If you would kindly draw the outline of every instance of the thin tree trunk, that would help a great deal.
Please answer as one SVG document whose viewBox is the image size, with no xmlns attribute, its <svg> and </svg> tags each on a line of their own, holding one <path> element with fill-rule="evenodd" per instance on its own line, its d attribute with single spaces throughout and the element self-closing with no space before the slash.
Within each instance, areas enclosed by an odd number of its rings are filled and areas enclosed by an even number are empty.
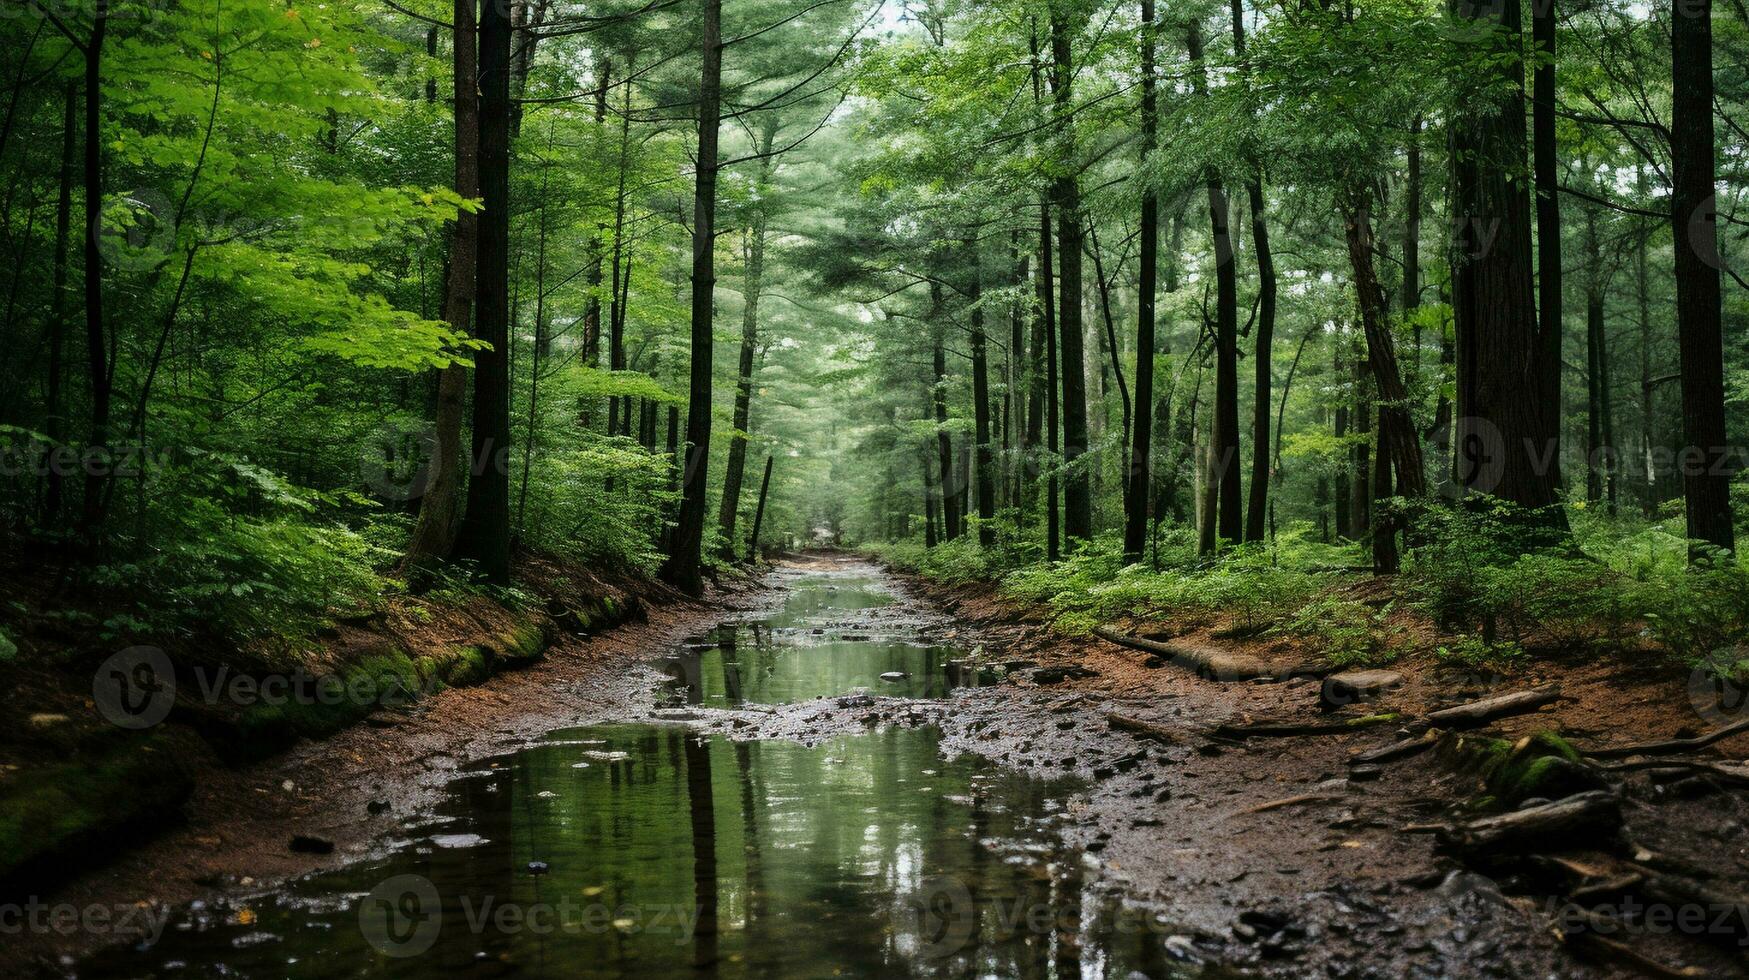
<svg viewBox="0 0 1749 980">
<path fill-rule="evenodd" d="M 72 189 L 75 179 L 74 156 L 77 139 L 78 90 L 76 83 L 70 81 L 65 85 L 59 189 L 57 203 L 52 289 L 47 327 L 49 348 L 45 427 L 51 452 L 59 448 L 65 436 L 65 421 L 62 415 L 62 386 Z M 41 518 L 46 527 L 56 523 L 61 506 L 63 489 L 61 467 L 51 464 L 47 469 L 46 488 Z"/>
<path fill-rule="evenodd" d="M 751 432 L 751 410 L 759 333 L 759 313 L 763 282 L 767 219 L 762 203 L 755 205 L 747 235 L 742 333 L 733 418 L 733 425 L 719 513 L 719 522 L 725 559 L 732 556 L 747 450 L 747 433 Z M 776 118 L 771 117 L 761 132 L 758 150 L 762 157 L 756 188 L 762 202 L 771 171 L 770 155 L 777 130 Z"/>
<path fill-rule="evenodd" d="M 1215 330 L 1216 344 L 1216 376 L 1214 420 L 1209 463 L 1219 502 L 1216 540 L 1204 533 L 1201 547 L 1206 552 L 1219 546 L 1220 541 L 1238 542 L 1244 535 L 1244 502 L 1241 483 L 1241 451 L 1238 427 L 1237 358 L 1237 272 L 1229 224 L 1230 210 L 1225 190 L 1219 175 L 1211 167 L 1205 178 L 1216 267 L 1217 303 Z M 1190 59 L 1199 65 L 1192 78 L 1199 95 L 1208 96 L 1200 24 L 1192 23 L 1187 38 Z"/>
<path fill-rule="evenodd" d="M 1264 541 L 1270 488 L 1270 427 L 1273 341 L 1277 306 L 1277 280 L 1269 238 L 1266 205 L 1260 175 L 1255 174 L 1245 183 L 1251 215 L 1253 245 L 1257 260 L 1259 287 L 1254 362 L 1253 453 L 1245 533 L 1246 542 Z M 1242 62 L 1247 54 L 1242 0 L 1231 0 L 1231 19 L 1235 51 Z M 1258 167 L 1258 161 L 1251 160 L 1252 167 Z"/>
<path fill-rule="evenodd" d="M 981 546 L 988 548 L 995 544 L 994 456 L 992 451 L 987 343 L 984 311 L 982 307 L 982 253 L 975 239 L 968 242 L 972 256 L 971 300 L 973 388 L 975 439 L 973 459 L 977 509 L 979 518 L 978 535 Z"/>
<path fill-rule="evenodd" d="M 1079 179 L 1072 170 L 1056 178 L 1053 188 L 1058 221 L 1058 258 L 1061 276 L 1059 326 L 1061 351 L 1064 488 L 1064 537 L 1067 542 L 1092 540 L 1091 480 L 1086 467 L 1076 463 L 1089 449 L 1083 327 L 1082 226 Z M 1074 157 L 1073 88 L 1074 67 L 1069 28 L 1053 6 L 1050 24 L 1055 108 L 1067 159 Z"/>
<path fill-rule="evenodd" d="M 1679 6 L 1672 18 L 1673 88 L 1671 138 L 1673 223 L 1684 450 L 1683 457 L 1687 534 L 1692 541 L 1726 550 L 1734 549 L 1734 530 L 1729 491 L 1731 457 L 1726 428 L 1720 270 L 1716 227 L 1712 0 L 1699 0 Z"/>
<path fill-rule="evenodd" d="M 1140 256 L 1136 358 L 1135 418 L 1132 426 L 1126 498 L 1124 560 L 1129 565 L 1140 561 L 1146 544 L 1151 485 L 1150 464 L 1153 437 L 1156 306 L 1158 263 L 1158 201 L 1151 182 L 1146 184 L 1142 195 L 1140 221 Z M 1158 112 L 1157 107 L 1155 0 L 1141 0 L 1142 127 L 1144 163 L 1157 149 Z"/>
<path fill-rule="evenodd" d="M 755 518 L 747 549 L 747 560 L 750 564 L 756 559 L 768 495 L 774 460 L 774 456 L 768 456 L 755 514 Z"/>
<path fill-rule="evenodd" d="M 112 382 L 104 320 L 103 265 L 101 250 L 101 218 L 103 203 L 102 156 L 102 59 L 109 18 L 109 0 L 95 0 L 93 27 L 85 45 L 84 86 L 85 125 L 83 155 L 84 203 L 85 207 L 84 268 L 85 314 L 89 380 L 92 393 L 92 408 L 89 451 L 97 457 L 108 453 Z M 94 538 L 101 521 L 106 467 L 94 467 L 86 474 L 81 528 L 88 539 Z"/>
<path fill-rule="evenodd" d="M 664 579 L 691 594 L 702 593 L 701 550 L 704 527 L 712 405 L 712 334 L 715 280 L 715 229 L 721 101 L 722 49 L 721 30 L 722 0 L 703 0 L 703 55 L 698 104 L 699 120 L 693 229 L 691 320 L 691 359 L 687 435 L 687 459 L 683 481 L 683 498 L 674 544 L 664 568 Z"/>
<path fill-rule="evenodd" d="M 931 313 L 933 382 L 931 390 L 931 398 L 936 426 L 937 450 L 941 482 L 945 540 L 955 540 L 961 535 L 959 495 L 954 485 L 954 460 L 952 438 L 948 428 L 949 420 L 946 389 L 947 375 L 942 321 L 945 316 L 942 288 L 938 282 L 931 286 Z"/>
<path fill-rule="evenodd" d="M 583 363 L 593 369 L 599 366 L 603 302 L 600 295 L 605 263 L 605 244 L 603 240 L 607 230 L 605 223 L 599 223 L 589 242 L 587 254 L 587 276 L 588 294 L 585 300 L 583 319 Z M 612 68 L 612 58 L 603 58 L 598 75 L 598 87 L 594 109 L 594 117 L 597 128 L 605 125 Z M 623 187 L 625 150 L 622 145 L 620 179 Z"/>
<path fill-rule="evenodd" d="M 1379 465 L 1395 466 L 1395 485 L 1401 497 L 1418 498 L 1426 494 L 1424 465 L 1419 438 L 1408 408 L 1408 396 L 1396 355 L 1394 338 L 1387 322 L 1386 299 L 1374 262 L 1369 212 L 1370 194 L 1363 186 L 1349 192 L 1345 220 L 1348 248 L 1366 341 L 1368 363 L 1378 399 L 1381 441 L 1389 444 L 1389 452 L 1379 452 Z M 1392 485 L 1388 477 L 1374 481 L 1388 488 Z"/>
</svg>

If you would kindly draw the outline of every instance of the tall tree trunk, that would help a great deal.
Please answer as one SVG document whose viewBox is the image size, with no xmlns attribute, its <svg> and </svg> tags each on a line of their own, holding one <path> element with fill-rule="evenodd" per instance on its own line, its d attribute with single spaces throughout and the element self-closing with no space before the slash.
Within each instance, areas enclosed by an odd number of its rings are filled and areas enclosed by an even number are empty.
<svg viewBox="0 0 1749 980">
<path fill-rule="evenodd" d="M 1421 137 L 1423 122 L 1418 115 L 1413 121 L 1406 150 L 1405 200 L 1404 207 L 1404 236 L 1402 244 L 1402 258 L 1403 272 L 1400 304 L 1405 315 L 1421 306 L 1420 235 L 1423 202 Z M 1418 376 L 1421 356 L 1418 327 L 1413 369 Z"/>
<path fill-rule="evenodd" d="M 1070 28 L 1053 4 L 1050 28 L 1054 76 L 1053 93 L 1066 171 L 1052 185 L 1058 221 L 1058 258 L 1061 276 L 1059 326 L 1061 354 L 1064 485 L 1064 537 L 1067 542 L 1092 540 L 1091 480 L 1086 467 L 1076 462 L 1089 450 L 1083 329 L 1082 228 L 1079 179 L 1074 170 L 1075 147 L 1072 86 L 1074 67 Z"/>
<path fill-rule="evenodd" d="M 1354 384 L 1355 400 L 1351 418 L 1357 438 L 1353 451 L 1354 480 L 1351 486 L 1351 530 L 1357 540 L 1366 540 L 1372 529 L 1372 451 L 1371 442 L 1373 407 L 1368 403 L 1365 381 L 1366 368 L 1357 358 L 1354 368 Z"/>
<path fill-rule="evenodd" d="M 447 560 L 454 546 L 458 523 L 464 456 L 462 438 L 469 369 L 460 365 L 449 365 L 439 374 L 430 471 L 407 554 L 407 564 L 412 568 Z M 465 199 L 479 195 L 479 119 L 475 17 L 477 0 L 456 0 L 453 56 L 455 133 L 455 191 Z M 468 333 L 471 325 L 477 255 L 478 215 L 462 210 L 452 226 L 443 317 L 457 333 Z"/>
<path fill-rule="evenodd" d="M 583 318 L 583 346 L 582 357 L 586 367 L 595 368 L 599 366 L 603 302 L 600 293 L 604 275 L 606 222 L 600 222 L 588 244 L 586 280 L 589 292 L 585 300 Z M 605 125 L 612 68 L 612 59 L 603 57 L 597 77 L 598 85 L 594 109 L 594 119 L 598 128 Z M 623 146 L 619 181 L 624 182 L 624 147 Z"/>
<path fill-rule="evenodd" d="M 1104 332 L 1105 361 L 1115 379 L 1120 395 L 1122 429 L 1118 440 L 1121 448 L 1120 473 L 1124 475 L 1119 486 L 1127 509 L 1130 444 L 1128 438 L 1132 425 L 1132 402 L 1121 363 L 1121 347 L 1116 334 L 1111 294 L 1111 283 L 1106 277 L 1096 229 L 1090 229 L 1091 253 L 1094 259 L 1096 280 L 1099 290 Z M 1107 401 L 1101 393 L 1095 400 L 1102 405 Z"/>
<path fill-rule="evenodd" d="M 1230 210 L 1224 184 L 1212 167 L 1206 174 L 1206 189 L 1216 267 L 1216 373 L 1214 419 L 1210 450 L 1210 477 L 1218 497 L 1217 541 L 1203 536 L 1202 547 L 1206 551 L 1219 546 L 1220 541 L 1238 542 L 1244 535 L 1244 502 L 1241 484 L 1241 452 L 1238 426 L 1237 359 L 1237 272 L 1229 223 Z M 1207 97 L 1207 83 L 1200 24 L 1192 23 L 1187 40 L 1190 59 L 1198 65 L 1191 78 L 1199 94 Z"/>
<path fill-rule="evenodd" d="M 101 248 L 103 194 L 102 155 L 102 58 L 109 20 L 109 0 L 95 0 L 93 27 L 85 45 L 83 181 L 85 213 L 84 264 L 85 319 L 89 378 L 92 394 L 92 406 L 89 453 L 99 457 L 108 453 L 112 380 L 104 322 L 103 263 Z M 106 467 L 92 467 L 86 474 L 81 527 L 87 538 L 94 538 L 101 520 Z"/>
<path fill-rule="evenodd" d="M 1151 484 L 1150 461 L 1153 437 L 1156 300 L 1158 265 L 1158 201 L 1151 182 L 1146 184 L 1142 195 L 1140 221 L 1140 255 L 1134 421 L 1132 426 L 1125 517 L 1124 562 L 1129 565 L 1141 561 L 1146 543 Z M 1157 150 L 1158 138 L 1155 13 L 1155 0 L 1141 0 L 1141 38 L 1142 92 L 1141 103 L 1142 153 L 1144 162 Z"/>
<path fill-rule="evenodd" d="M 722 0 L 703 0 L 703 55 L 698 104 L 699 119 L 693 230 L 691 318 L 691 358 L 687 434 L 687 459 L 683 480 L 683 498 L 673 547 L 662 570 L 664 579 L 692 595 L 702 593 L 701 551 L 704 528 L 712 406 L 712 335 L 715 277 L 714 252 L 721 98 L 722 48 L 721 30 Z"/>
<path fill-rule="evenodd" d="M 1047 560 L 1053 562 L 1060 559 L 1062 552 L 1062 531 L 1059 465 L 1061 461 L 1060 448 L 1060 397 L 1057 335 L 1060 331 L 1050 304 L 1050 289 L 1052 276 L 1050 213 L 1047 207 L 1044 213 L 1041 287 L 1047 304 L 1045 348 L 1046 358 L 1046 443 L 1049 474 L 1047 481 Z"/>
<path fill-rule="evenodd" d="M 78 89 L 74 82 L 68 81 L 64 90 L 62 138 L 50 309 L 47 326 L 49 352 L 44 431 L 48 438 L 51 452 L 57 450 L 65 437 L 66 425 L 63 417 L 62 390 L 63 368 L 72 188 L 75 180 L 74 157 L 77 140 Z M 61 466 L 49 465 L 47 471 L 42 519 L 45 526 L 52 526 L 57 522 L 63 495 Z"/>
<path fill-rule="evenodd" d="M 1272 350 L 1277 304 L 1277 278 L 1268 233 L 1266 203 L 1259 174 L 1254 170 L 1246 185 L 1251 217 L 1253 245 L 1257 260 L 1259 287 L 1254 363 L 1253 452 L 1245 533 L 1246 542 L 1264 541 L 1271 481 L 1269 452 L 1271 418 Z M 1231 0 L 1231 19 L 1235 51 L 1242 62 L 1247 54 L 1242 0 Z M 1249 163 L 1256 169 L 1259 162 L 1253 158 Z"/>
<path fill-rule="evenodd" d="M 925 503 L 925 545 L 927 549 L 934 549 L 939 543 L 937 528 L 937 492 L 934 481 L 931 456 L 929 447 L 925 446 L 922 455 L 922 469 Z"/>
<path fill-rule="evenodd" d="M 1643 515 L 1649 519 L 1655 515 L 1659 498 L 1658 479 L 1654 453 L 1656 438 L 1654 418 L 1654 395 L 1656 386 L 1652 373 L 1652 328 L 1650 304 L 1649 249 L 1649 231 L 1643 231 L 1638 236 L 1635 258 L 1637 317 L 1639 343 L 1640 445 L 1644 484 L 1641 503 Z M 1636 185 L 1639 199 L 1644 200 L 1649 196 L 1644 163 L 1636 166 Z"/>
<path fill-rule="evenodd" d="M 955 485 L 955 474 L 952 436 L 948 428 L 947 379 L 944 332 L 945 306 L 940 283 L 931 285 L 931 314 L 933 383 L 931 390 L 931 398 L 936 426 L 936 440 L 941 481 L 944 533 L 947 540 L 957 539 L 962 532 L 958 489 Z"/>
<path fill-rule="evenodd" d="M 1522 28 L 1519 0 L 1504 0 L 1494 7 L 1453 2 L 1454 17 L 1474 20 L 1491 49 L 1507 53 L 1494 59 L 1491 80 L 1510 94 L 1507 98 L 1470 100 L 1451 122 L 1456 238 L 1454 244 L 1453 305 L 1455 309 L 1458 389 L 1458 483 L 1470 491 L 1489 493 L 1536 512 L 1533 519 L 1562 527 L 1565 520 L 1558 507 L 1552 453 L 1554 442 L 1538 357 L 1525 354 L 1540 350 L 1532 265 L 1530 200 L 1526 181 L 1514 177 L 1525 161 L 1524 82 L 1520 51 Z M 1520 536 L 1526 548 L 1535 541 Z"/>
<path fill-rule="evenodd" d="M 1673 92 L 1671 138 L 1673 226 L 1684 444 L 1683 463 L 1688 538 L 1724 550 L 1734 549 L 1734 527 L 1729 495 L 1731 456 L 1726 429 L 1720 271 L 1716 228 L 1712 0 L 1681 4 L 1671 19 L 1673 62 Z"/>
<path fill-rule="evenodd" d="M 1359 185 L 1348 194 L 1344 216 L 1348 249 L 1367 347 L 1367 359 L 1379 403 L 1380 439 L 1390 450 L 1379 452 L 1378 465 L 1395 467 L 1395 485 L 1400 496 L 1416 498 L 1426 495 L 1425 472 L 1420 442 L 1408 406 L 1408 397 L 1387 318 L 1385 293 L 1376 272 L 1370 216 L 1370 191 Z M 1385 478 L 1374 481 L 1389 489 L 1391 481 Z"/>
<path fill-rule="evenodd" d="M 994 458 L 991 443 L 990 397 L 984 310 L 982 306 L 982 252 L 975 239 L 968 241 L 973 270 L 971 280 L 971 352 L 972 356 L 975 441 L 973 460 L 977 510 L 979 518 L 978 535 L 981 546 L 988 548 L 995 544 L 995 501 Z"/>
<path fill-rule="evenodd" d="M 1561 227 L 1556 129 L 1556 0 L 1531 0 L 1532 42 L 1538 57 L 1533 75 L 1533 114 L 1532 136 L 1535 185 L 1539 322 L 1535 359 L 1546 431 L 1551 440 L 1550 457 L 1554 470 L 1552 478 L 1556 487 L 1560 485 L 1559 467 L 1562 408 L 1563 335 Z"/>
<path fill-rule="evenodd" d="M 471 478 L 468 486 L 467 505 L 457 546 L 458 553 L 477 562 L 482 574 L 492 583 L 508 584 L 510 556 L 508 452 L 510 440 L 509 177 L 511 24 L 503 3 L 483 3 L 479 24 L 480 115 L 478 163 L 483 205 L 478 234 L 475 312 L 477 337 L 491 347 L 476 354 Z"/>
<path fill-rule="evenodd" d="M 1041 463 L 1040 453 L 1045 448 L 1046 404 L 1055 400 L 1054 389 L 1047 386 L 1046 351 L 1053 342 L 1055 315 L 1049 204 L 1041 196 L 1040 205 L 1039 263 L 1034 278 L 1035 294 L 1028 359 L 1029 389 L 1027 403 L 1026 437 L 1027 455 L 1023 462 L 1025 485 L 1023 511 L 1030 515 L 1036 505 L 1036 482 Z"/>
<path fill-rule="evenodd" d="M 759 332 L 759 312 L 763 283 L 767 217 L 762 203 L 755 206 L 747 233 L 742 333 L 733 418 L 733 424 L 719 516 L 724 558 L 732 558 L 740 497 L 744 475 L 747 447 L 747 433 L 751 432 L 751 409 Z M 757 148 L 762 157 L 756 188 L 762 193 L 768 184 L 771 170 L 770 155 L 777 130 L 776 118 L 772 116 L 763 128 Z"/>
<path fill-rule="evenodd" d="M 1340 465 L 1335 474 L 1333 491 L 1334 495 L 1335 532 L 1338 540 L 1351 540 L 1355 537 L 1350 486 L 1351 471 L 1353 454 L 1351 450 L 1341 453 Z M 1339 446 L 1348 439 L 1350 425 L 1348 400 L 1344 399 L 1337 402 L 1333 419 L 1333 434 Z M 1349 373 L 1344 359 L 1339 348 L 1334 360 L 1332 377 L 1334 386 L 1344 384 Z"/>
<path fill-rule="evenodd" d="M 622 104 L 617 183 L 611 253 L 608 320 L 608 370 L 616 372 L 626 370 L 624 331 L 629 300 L 630 256 L 625 243 L 625 233 L 628 192 L 627 186 L 630 145 L 630 128 L 633 64 L 628 63 L 628 72 Z M 607 435 L 619 435 L 626 400 L 613 395 L 609 397 Z"/>
</svg>

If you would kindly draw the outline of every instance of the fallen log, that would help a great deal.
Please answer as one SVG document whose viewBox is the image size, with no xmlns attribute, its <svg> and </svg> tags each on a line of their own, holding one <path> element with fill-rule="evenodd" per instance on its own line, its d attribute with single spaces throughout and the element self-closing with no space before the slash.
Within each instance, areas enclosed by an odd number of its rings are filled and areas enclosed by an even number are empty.
<svg viewBox="0 0 1749 980">
<path fill-rule="evenodd" d="M 1245 815 L 1258 814 L 1274 810 L 1316 802 L 1334 802 L 1342 800 L 1342 796 L 1329 794 L 1304 794 L 1296 796 L 1273 800 L 1238 811 L 1236 815 Z"/>
<path fill-rule="evenodd" d="M 1715 776 L 1733 785 L 1744 786 L 1749 784 L 1749 770 L 1728 768 L 1699 762 L 1679 761 L 1664 759 L 1653 759 L 1623 762 L 1596 767 L 1605 771 L 1620 772 L 1653 769 L 1675 769 L 1684 770 L 1694 775 Z"/>
<path fill-rule="evenodd" d="M 1675 739 L 1620 746 L 1580 750 L 1581 754 L 1593 758 L 1623 758 L 1635 755 L 1659 755 L 1678 754 L 1707 747 L 1734 735 L 1749 731 L 1749 718 L 1744 718 L 1705 735 L 1687 739 Z"/>
<path fill-rule="evenodd" d="M 1425 720 L 1431 726 L 1448 730 L 1479 727 L 1499 718 L 1531 712 L 1560 698 L 1562 690 L 1558 684 L 1549 684 L 1535 689 L 1510 693 L 1434 711 L 1428 714 Z"/>
<path fill-rule="evenodd" d="M 1520 854 L 1546 846 L 1568 847 L 1618 837 L 1622 821 L 1620 802 L 1614 795 L 1605 791 L 1588 791 L 1543 805 L 1474 820 L 1455 826 L 1446 826 L 1438 830 L 1442 848 L 1464 856 L 1485 860 L 1500 856 Z"/>
<path fill-rule="evenodd" d="M 1268 664 L 1257 658 L 1196 644 L 1156 641 L 1121 633 L 1102 626 L 1093 628 L 1094 635 L 1110 643 L 1163 657 L 1178 666 L 1188 669 L 1208 679 L 1220 681 L 1239 681 L 1276 676 Z"/>
<path fill-rule="evenodd" d="M 1383 746 L 1355 754 L 1348 760 L 1350 765 L 1361 765 L 1395 760 L 1418 754 L 1431 748 L 1437 743 L 1442 733 L 1437 729 L 1431 729 L 1421 734 Z"/>
<path fill-rule="evenodd" d="M 1393 723 L 1401 720 L 1399 715 L 1392 712 L 1349 719 L 1340 722 L 1300 723 L 1265 723 L 1236 725 L 1222 724 L 1215 727 L 1211 734 L 1216 738 L 1239 739 L 1254 737 L 1290 737 L 1331 735 L 1344 734 L 1383 724 Z"/>
<path fill-rule="evenodd" d="M 1108 726 L 1114 730 L 1127 732 L 1137 737 L 1175 744 L 1181 741 L 1180 733 L 1162 725 L 1110 712 L 1106 717 Z"/>
</svg>

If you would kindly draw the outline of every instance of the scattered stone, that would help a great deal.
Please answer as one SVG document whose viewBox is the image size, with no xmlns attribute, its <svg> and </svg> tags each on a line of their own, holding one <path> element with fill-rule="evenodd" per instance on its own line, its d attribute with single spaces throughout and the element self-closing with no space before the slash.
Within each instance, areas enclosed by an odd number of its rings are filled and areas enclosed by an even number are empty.
<svg viewBox="0 0 1749 980">
<path fill-rule="evenodd" d="M 289 845 L 291 852 L 318 855 L 327 855 L 334 853 L 335 847 L 333 841 L 310 835 L 300 835 L 292 836 Z"/>
<path fill-rule="evenodd" d="M 901 681 L 907 679 L 909 675 L 907 673 L 898 671 L 891 671 L 880 674 L 880 679 L 884 681 L 893 682 Z"/>
<path fill-rule="evenodd" d="M 1403 675 L 1395 671 L 1375 670 L 1361 670 L 1334 674 L 1325 679 L 1320 691 L 1320 704 L 1328 710 L 1375 699 L 1401 687 L 1404 681 Z"/>
<path fill-rule="evenodd" d="M 527 866 L 528 872 L 532 875 L 545 875 L 549 870 L 549 866 L 546 862 L 538 861 L 530 861 Z"/>
</svg>

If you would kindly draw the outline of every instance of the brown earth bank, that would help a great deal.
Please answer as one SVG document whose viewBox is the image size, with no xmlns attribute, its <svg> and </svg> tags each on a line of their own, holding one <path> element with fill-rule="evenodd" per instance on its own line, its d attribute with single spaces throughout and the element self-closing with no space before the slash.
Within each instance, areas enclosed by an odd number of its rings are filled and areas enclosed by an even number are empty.
<svg viewBox="0 0 1749 980">
<path fill-rule="evenodd" d="M 610 721 L 664 722 L 741 738 L 785 738 L 807 743 L 887 725 L 938 725 L 948 752 L 977 754 L 1019 770 L 1084 779 L 1065 837 L 1104 888 L 1144 906 L 1182 938 L 1168 947 L 1184 960 L 1279 976 L 1498 976 L 1735 975 L 1749 917 L 1749 812 L 1731 764 L 1749 749 L 1746 736 L 1678 754 L 1570 761 L 1571 751 L 1705 732 L 1736 720 L 1692 696 L 1686 674 L 1620 662 L 1531 663 L 1513 676 L 1456 675 L 1430 663 L 1393 665 L 1396 680 L 1331 699 L 1317 673 L 1233 682 L 1206 679 L 1160 655 L 1051 631 L 1036 611 L 1005 604 L 989 587 L 948 589 L 891 574 L 894 604 L 857 614 L 855 628 L 908 635 L 970 651 L 965 672 L 998 680 L 935 702 L 854 694 L 744 710 L 661 707 L 659 658 L 709 625 L 775 608 L 790 581 L 820 572 L 884 574 L 853 555 L 823 554 L 786 558 L 761 582 L 717 589 L 703 601 L 647 601 L 648 619 L 586 640 L 561 633 L 542 659 L 469 688 L 450 689 L 265 760 L 232 766 L 201 758 L 182 825 L 39 897 L 43 903 L 153 908 L 258 889 L 266 883 L 364 857 L 433 804 L 462 765 L 513 750 L 556 728 Z M 1594 813 L 1518 844 L 1467 825 L 1486 814 L 1537 811 L 1536 793 L 1559 795 L 1600 786 L 1623 818 L 1620 830 Z M 29 929 L 0 945 L 0 972 L 62 974 L 73 956 L 107 937 Z M 1441 707 L 1539 687 L 1559 681 L 1560 697 L 1527 713 L 1427 730 L 1425 718 Z M 1355 765 L 1354 754 L 1422 736 L 1438 747 L 1375 764 Z M 1636 905 L 1635 924 L 1615 930 L 1598 917 Z M 327 855 L 291 849 L 293 837 L 333 844 Z M 1170 635 L 1166 624 L 1117 624 L 1131 634 Z"/>
</svg>

